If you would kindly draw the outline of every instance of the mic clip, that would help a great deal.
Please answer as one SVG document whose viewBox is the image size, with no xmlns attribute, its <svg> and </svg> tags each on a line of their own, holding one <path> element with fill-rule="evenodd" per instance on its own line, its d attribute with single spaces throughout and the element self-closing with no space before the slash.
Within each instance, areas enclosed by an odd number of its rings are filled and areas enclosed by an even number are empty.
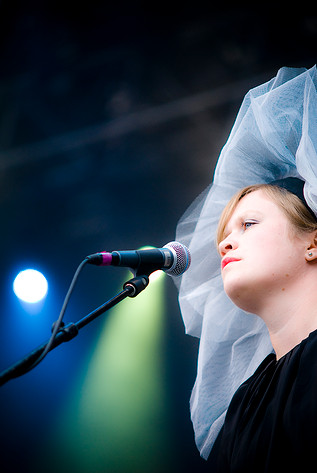
<svg viewBox="0 0 317 473">
<path fill-rule="evenodd" d="M 125 289 L 130 288 L 128 289 L 132 288 L 132 291 L 129 295 L 129 297 L 135 297 L 146 288 L 149 283 L 149 277 L 146 275 L 138 275 L 125 283 L 123 287 Z"/>
</svg>

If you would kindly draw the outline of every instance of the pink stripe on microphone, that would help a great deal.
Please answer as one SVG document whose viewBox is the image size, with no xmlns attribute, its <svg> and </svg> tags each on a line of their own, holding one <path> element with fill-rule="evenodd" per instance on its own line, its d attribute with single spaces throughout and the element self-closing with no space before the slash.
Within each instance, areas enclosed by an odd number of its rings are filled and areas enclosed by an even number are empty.
<svg viewBox="0 0 317 473">
<path fill-rule="evenodd" d="M 112 254 L 108 252 L 103 252 L 101 253 L 102 257 L 102 261 L 101 265 L 104 266 L 106 266 L 111 265 L 112 259 Z"/>
</svg>

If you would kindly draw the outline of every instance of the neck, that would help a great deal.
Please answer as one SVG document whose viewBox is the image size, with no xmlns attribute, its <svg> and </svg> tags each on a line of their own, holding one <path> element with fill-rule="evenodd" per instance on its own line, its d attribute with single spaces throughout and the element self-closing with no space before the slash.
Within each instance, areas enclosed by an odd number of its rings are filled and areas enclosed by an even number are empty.
<svg viewBox="0 0 317 473">
<path fill-rule="evenodd" d="M 303 340 L 308 337 L 311 332 L 317 329 L 317 298 L 313 282 L 313 279 L 307 281 L 301 280 L 297 289 L 293 288 L 285 289 L 279 297 L 274 297 L 263 309 L 256 312 L 264 321 L 268 328 L 272 344 L 278 360 Z"/>
<path fill-rule="evenodd" d="M 310 333 L 317 329 L 317 317 L 315 313 L 313 318 L 304 316 L 300 322 L 296 315 L 293 317 L 288 319 L 286 323 L 277 325 L 275 324 L 267 324 L 272 345 L 276 354 L 276 358 L 279 359 L 302 341 L 308 337 Z M 300 313 L 303 317 L 303 312 Z"/>
</svg>

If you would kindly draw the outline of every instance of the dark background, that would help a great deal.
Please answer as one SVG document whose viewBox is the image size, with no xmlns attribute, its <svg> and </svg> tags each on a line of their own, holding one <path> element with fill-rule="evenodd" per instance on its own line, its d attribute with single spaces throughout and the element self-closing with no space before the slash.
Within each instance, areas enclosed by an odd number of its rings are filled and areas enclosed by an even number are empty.
<svg viewBox="0 0 317 473">
<path fill-rule="evenodd" d="M 80 5 L 63 2 L 20 2 L 0 0 L 0 169 L 1 261 L 0 368 L 4 369 L 48 338 L 51 324 L 56 319 L 74 271 L 84 257 L 99 250 L 130 249 L 149 244 L 160 247 L 174 238 L 176 223 L 189 204 L 211 181 L 215 162 L 227 138 L 244 95 L 251 88 L 273 77 L 281 66 L 312 67 L 316 61 L 317 17 L 311 10 L 308 14 L 261 10 L 261 5 L 252 7 L 174 7 L 160 3 L 130 4 L 95 1 Z M 97 339 L 104 321 L 98 319 L 69 344 L 55 350 L 31 373 L 10 382 L 1 388 L 0 467 L 2 472 L 68 471 L 59 450 L 44 439 Z M 188 403 L 195 376 L 198 341 L 185 335 L 177 303 L 177 292 L 170 278 L 165 279 L 166 305 L 163 342 L 164 388 L 168 421 L 164 427 L 173 441 L 166 447 L 169 457 L 164 472 L 207 471 L 207 466 L 195 448 Z M 116 293 L 122 284 L 123 270 L 88 267 L 83 273 L 72 298 L 67 321 L 75 321 Z M 42 270 L 50 281 L 49 293 L 41 310 L 32 315 L 14 298 L 12 284 L 16 272 L 29 266 Z M 121 471 L 119 467 L 106 461 L 102 471 Z M 127 468 L 126 473 L 148 471 L 140 459 L 139 469 Z M 68 462 L 75 465 L 71 471 L 80 471 L 70 452 Z M 158 448 L 153 454 L 153 466 L 162 453 Z M 97 471 L 88 467 L 87 472 Z"/>
</svg>

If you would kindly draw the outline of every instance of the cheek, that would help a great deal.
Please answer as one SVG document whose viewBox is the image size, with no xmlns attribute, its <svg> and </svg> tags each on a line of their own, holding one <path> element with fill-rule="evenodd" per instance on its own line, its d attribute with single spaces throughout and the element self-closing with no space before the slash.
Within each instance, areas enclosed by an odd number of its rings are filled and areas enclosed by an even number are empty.
<svg viewBox="0 0 317 473">
<path fill-rule="evenodd" d="M 225 292 L 231 300 L 241 307 L 242 301 L 246 298 L 250 300 L 254 297 L 258 298 L 262 294 L 271 291 L 272 287 L 276 286 L 278 281 L 281 280 L 281 274 L 289 273 L 289 267 L 283 268 L 279 265 L 278 256 L 278 251 L 266 251 L 265 247 L 262 248 L 258 247 L 253 250 L 249 249 L 248 255 L 240 262 L 234 263 L 225 270 L 223 274 L 223 283 Z"/>
<path fill-rule="evenodd" d="M 257 257 L 252 252 L 252 264 L 250 261 L 250 270 L 252 273 L 254 279 L 254 283 L 262 284 L 267 290 L 272 290 L 286 287 L 305 270 L 305 260 L 303 250 L 298 246 L 291 244 L 284 238 L 284 243 L 275 241 L 272 239 L 268 245 L 259 246 L 258 255 Z"/>
<path fill-rule="evenodd" d="M 248 261 L 258 267 L 258 270 L 264 269 L 268 270 L 271 269 L 272 271 L 278 266 L 289 260 L 289 255 L 293 253 L 293 248 L 288 240 L 288 236 L 284 231 L 276 232 L 272 229 L 264 234 L 258 235 L 251 244 L 245 249 Z"/>
</svg>

